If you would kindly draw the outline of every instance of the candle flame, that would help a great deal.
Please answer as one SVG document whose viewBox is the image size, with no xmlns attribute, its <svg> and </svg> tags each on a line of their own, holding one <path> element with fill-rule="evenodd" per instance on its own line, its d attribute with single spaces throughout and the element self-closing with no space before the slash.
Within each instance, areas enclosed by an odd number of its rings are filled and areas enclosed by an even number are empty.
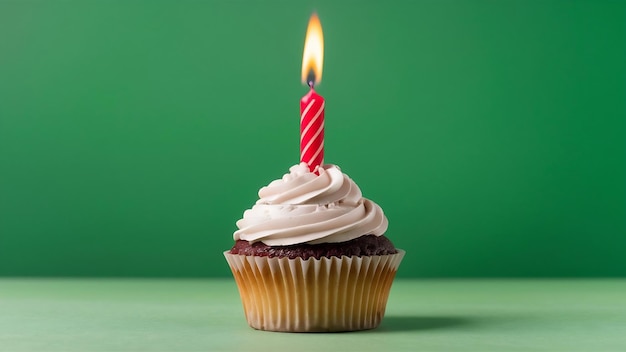
<svg viewBox="0 0 626 352">
<path fill-rule="evenodd" d="M 324 42 L 322 28 L 318 15 L 314 13 L 310 18 L 308 25 L 305 42 L 302 65 L 301 79 L 304 84 L 313 85 L 321 82 L 322 74 L 324 50 Z"/>
</svg>

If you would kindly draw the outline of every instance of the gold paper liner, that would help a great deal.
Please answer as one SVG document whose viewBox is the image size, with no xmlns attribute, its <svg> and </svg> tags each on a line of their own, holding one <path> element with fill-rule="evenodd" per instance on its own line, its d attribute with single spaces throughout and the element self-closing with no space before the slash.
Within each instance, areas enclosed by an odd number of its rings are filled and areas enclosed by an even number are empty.
<svg viewBox="0 0 626 352">
<path fill-rule="evenodd" d="M 313 332 L 352 331 L 376 328 L 380 323 L 384 314 L 390 289 L 397 270 L 405 252 L 399 249 L 397 254 L 379 256 L 315 258 L 304 259 L 272 258 L 224 253 L 238 286 L 246 318 L 251 327 L 261 330 L 293 332 Z"/>
</svg>

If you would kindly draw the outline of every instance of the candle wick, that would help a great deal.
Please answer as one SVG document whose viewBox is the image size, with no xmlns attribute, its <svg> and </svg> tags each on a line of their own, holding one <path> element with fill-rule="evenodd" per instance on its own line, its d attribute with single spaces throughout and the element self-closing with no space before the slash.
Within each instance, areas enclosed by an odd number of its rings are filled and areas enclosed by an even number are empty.
<svg viewBox="0 0 626 352">
<path fill-rule="evenodd" d="M 311 89 L 315 88 L 314 87 L 314 85 L 313 81 L 309 81 L 308 84 Z"/>
</svg>

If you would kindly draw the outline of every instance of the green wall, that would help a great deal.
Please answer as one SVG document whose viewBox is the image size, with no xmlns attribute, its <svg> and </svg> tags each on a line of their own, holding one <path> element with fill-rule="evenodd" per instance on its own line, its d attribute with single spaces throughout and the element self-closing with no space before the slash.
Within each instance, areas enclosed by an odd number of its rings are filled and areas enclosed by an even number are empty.
<svg viewBox="0 0 626 352">
<path fill-rule="evenodd" d="M 230 276 L 221 252 L 231 246 L 235 222 L 256 199 L 257 189 L 286 172 L 298 159 L 299 99 L 306 91 L 299 80 L 304 33 L 310 12 L 317 10 L 324 26 L 326 47 L 324 80 L 318 91 L 326 98 L 326 162 L 336 163 L 360 185 L 365 195 L 381 205 L 390 219 L 389 237 L 407 252 L 400 276 L 626 276 L 626 2 L 620 1 L 162 1 L 0 1 L 0 276 Z"/>
</svg>

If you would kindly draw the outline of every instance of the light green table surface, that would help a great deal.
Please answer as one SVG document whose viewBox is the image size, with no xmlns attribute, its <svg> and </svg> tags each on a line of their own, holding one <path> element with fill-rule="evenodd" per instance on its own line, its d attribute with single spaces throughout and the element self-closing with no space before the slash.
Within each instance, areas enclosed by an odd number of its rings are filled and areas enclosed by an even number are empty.
<svg viewBox="0 0 626 352">
<path fill-rule="evenodd" d="M 364 332 L 325 334 L 305 334 L 262 332 L 249 328 L 245 322 L 236 287 L 233 280 L 61 279 L 0 279 L 0 351 L 295 351 L 626 351 L 626 280 L 395 280 L 384 321 L 378 329 Z"/>
</svg>

